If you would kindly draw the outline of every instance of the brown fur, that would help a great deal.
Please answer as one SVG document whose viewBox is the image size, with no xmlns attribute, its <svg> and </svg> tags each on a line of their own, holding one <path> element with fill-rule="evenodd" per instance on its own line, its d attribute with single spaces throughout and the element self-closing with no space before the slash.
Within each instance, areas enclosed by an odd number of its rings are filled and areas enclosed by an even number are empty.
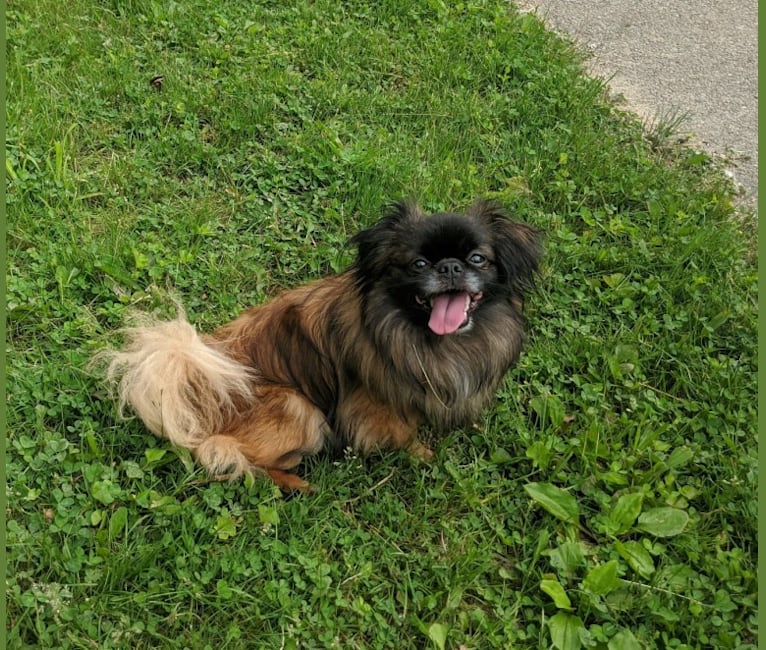
<svg viewBox="0 0 766 650">
<path fill-rule="evenodd" d="M 501 379 L 519 355 L 523 339 L 522 286 L 537 267 L 539 253 L 533 228 L 507 221 L 493 204 L 479 203 L 462 220 L 497 242 L 486 297 L 476 312 L 474 325 L 466 334 L 437 336 L 389 303 L 399 295 L 391 289 L 386 265 L 394 258 L 379 249 L 389 242 L 398 251 L 402 242 L 386 240 L 392 229 L 419 228 L 428 220 L 411 206 L 401 205 L 398 212 L 357 238 L 361 259 L 347 272 L 285 292 L 268 303 L 251 308 L 210 335 L 196 335 L 183 317 L 169 323 L 151 323 L 127 330 L 128 346 L 122 351 L 108 353 L 108 376 L 118 385 L 121 405 L 130 405 L 154 433 L 193 450 L 197 460 L 215 476 L 234 476 L 260 468 L 285 489 L 306 489 L 308 484 L 288 471 L 329 443 L 368 452 L 380 448 L 403 448 L 427 459 L 432 453 L 417 438 L 418 428 L 426 422 L 440 431 L 472 421 L 493 398 Z"/>
</svg>

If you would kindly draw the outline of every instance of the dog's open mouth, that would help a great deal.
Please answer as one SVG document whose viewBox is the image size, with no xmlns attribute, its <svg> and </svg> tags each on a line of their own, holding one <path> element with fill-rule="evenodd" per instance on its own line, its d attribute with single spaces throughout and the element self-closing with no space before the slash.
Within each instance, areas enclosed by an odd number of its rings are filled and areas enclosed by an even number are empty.
<svg viewBox="0 0 766 650">
<path fill-rule="evenodd" d="M 472 294 L 464 291 L 462 292 L 450 292 L 438 294 L 427 298 L 417 296 L 416 301 L 423 307 L 430 312 L 428 327 L 436 334 L 441 336 L 455 333 L 459 331 L 468 329 L 472 323 L 472 315 L 482 297 L 482 292 Z"/>
</svg>

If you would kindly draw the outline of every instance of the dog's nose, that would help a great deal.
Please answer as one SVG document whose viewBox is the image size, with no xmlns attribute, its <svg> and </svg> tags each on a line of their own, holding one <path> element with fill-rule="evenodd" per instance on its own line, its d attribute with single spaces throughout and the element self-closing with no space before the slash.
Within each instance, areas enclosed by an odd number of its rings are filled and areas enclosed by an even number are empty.
<svg viewBox="0 0 766 650">
<path fill-rule="evenodd" d="M 463 265 L 456 259 L 450 258 L 441 261 L 437 267 L 438 272 L 441 274 L 447 275 L 451 277 L 455 275 L 462 274 L 463 270 Z"/>
</svg>

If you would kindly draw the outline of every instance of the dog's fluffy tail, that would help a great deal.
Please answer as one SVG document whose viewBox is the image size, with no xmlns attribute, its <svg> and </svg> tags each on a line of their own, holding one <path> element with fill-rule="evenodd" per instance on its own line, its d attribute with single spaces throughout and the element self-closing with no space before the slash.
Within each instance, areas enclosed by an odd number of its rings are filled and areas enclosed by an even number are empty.
<svg viewBox="0 0 766 650">
<path fill-rule="evenodd" d="M 175 321 L 153 321 L 125 329 L 126 346 L 121 350 L 105 351 L 97 355 L 96 362 L 106 365 L 106 378 L 116 391 L 121 416 L 129 406 L 153 433 L 205 456 L 211 455 L 206 449 L 225 432 L 226 425 L 252 397 L 254 376 L 251 370 L 205 342 L 181 312 Z M 228 449 L 226 459 L 219 457 L 216 462 L 202 463 L 215 473 L 226 463 L 239 474 L 247 463 L 241 453 Z"/>
</svg>

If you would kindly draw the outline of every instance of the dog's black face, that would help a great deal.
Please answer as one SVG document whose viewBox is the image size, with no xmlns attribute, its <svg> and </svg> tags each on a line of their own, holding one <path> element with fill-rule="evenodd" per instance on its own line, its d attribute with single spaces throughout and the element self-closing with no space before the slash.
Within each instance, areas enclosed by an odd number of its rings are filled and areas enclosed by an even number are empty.
<svg viewBox="0 0 766 650">
<path fill-rule="evenodd" d="M 528 226 L 508 220 L 496 204 L 478 201 L 463 215 L 444 213 L 426 217 L 414 205 L 400 204 L 378 224 L 356 236 L 353 241 L 359 246 L 357 266 L 360 282 L 368 299 L 377 302 L 374 307 L 379 310 L 382 299 L 416 325 L 438 336 L 449 336 L 471 332 L 476 319 L 489 317 L 490 310 L 484 308 L 494 301 L 511 301 L 514 297 L 521 299 L 523 290 L 530 286 L 539 262 L 540 251 L 536 232 Z"/>
<path fill-rule="evenodd" d="M 400 302 L 403 309 L 419 324 L 425 323 L 433 333 L 442 336 L 468 331 L 473 325 L 473 315 L 489 289 L 497 280 L 495 256 L 489 232 L 474 221 L 457 215 L 441 214 L 427 219 L 411 232 L 412 237 L 403 243 L 400 253 L 392 257 L 390 271 L 392 297 Z"/>
</svg>

